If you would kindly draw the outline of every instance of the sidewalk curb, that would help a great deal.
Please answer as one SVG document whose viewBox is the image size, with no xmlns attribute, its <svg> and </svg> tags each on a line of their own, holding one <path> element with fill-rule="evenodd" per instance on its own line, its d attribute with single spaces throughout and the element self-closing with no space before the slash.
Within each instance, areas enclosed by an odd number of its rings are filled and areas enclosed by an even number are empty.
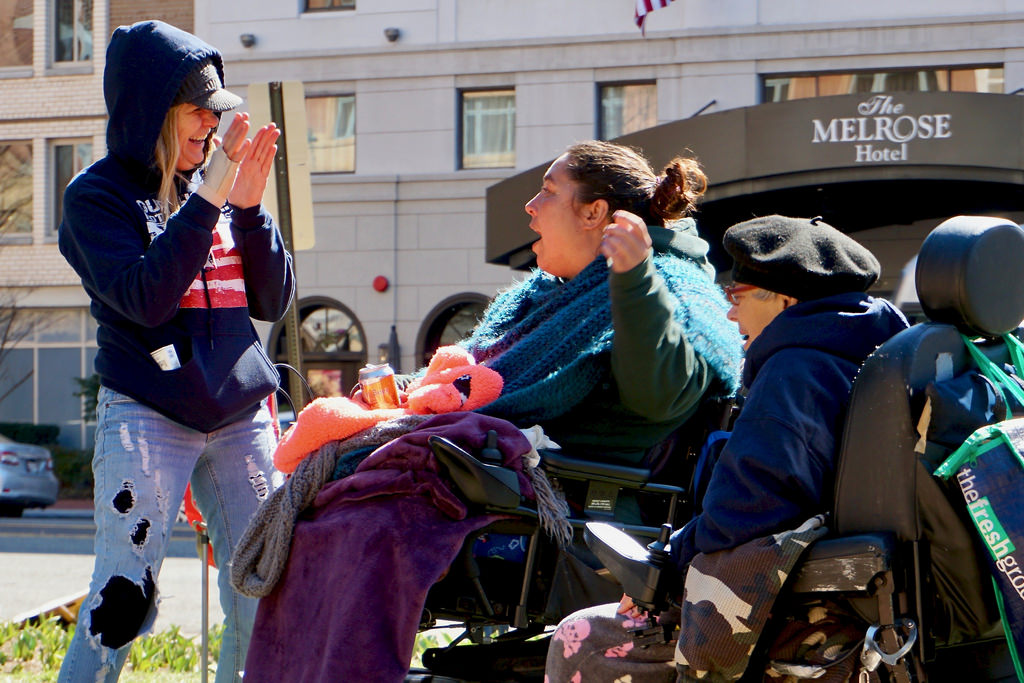
<svg viewBox="0 0 1024 683">
<path fill-rule="evenodd" d="M 51 507 L 43 509 L 29 509 L 24 511 L 23 518 L 46 518 L 50 519 L 61 518 L 80 518 L 93 519 L 94 515 L 94 511 L 91 507 L 87 509 L 65 509 Z"/>
<path fill-rule="evenodd" d="M 26 518 L 93 518 L 94 506 L 92 499 L 58 499 L 54 504 L 45 508 L 29 508 L 25 509 L 22 516 Z"/>
</svg>

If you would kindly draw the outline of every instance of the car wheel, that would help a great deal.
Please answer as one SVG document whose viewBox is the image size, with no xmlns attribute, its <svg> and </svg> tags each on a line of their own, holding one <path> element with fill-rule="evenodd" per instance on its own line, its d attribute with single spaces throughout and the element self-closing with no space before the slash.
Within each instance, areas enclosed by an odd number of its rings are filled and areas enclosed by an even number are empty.
<svg viewBox="0 0 1024 683">
<path fill-rule="evenodd" d="M 0 504 L 0 517 L 21 517 L 24 510 L 24 507 L 18 505 Z"/>
</svg>

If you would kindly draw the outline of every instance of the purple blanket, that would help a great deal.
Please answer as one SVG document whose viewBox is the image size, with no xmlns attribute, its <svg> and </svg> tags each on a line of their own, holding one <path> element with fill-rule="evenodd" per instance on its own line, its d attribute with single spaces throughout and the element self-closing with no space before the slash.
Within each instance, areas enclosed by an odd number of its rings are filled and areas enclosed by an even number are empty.
<svg viewBox="0 0 1024 683">
<path fill-rule="evenodd" d="M 509 422 L 473 413 L 442 414 L 373 452 L 351 476 L 326 485 L 296 526 L 286 570 L 272 593 L 260 600 L 245 669 L 245 682 L 316 681 L 403 681 L 408 669 L 418 625 L 428 589 L 443 576 L 468 534 L 495 520 L 497 516 L 467 516 L 467 510 L 438 474 L 438 466 L 426 438 L 437 433 L 472 451 L 483 447 L 487 430 L 495 429 L 505 464 L 517 470 L 523 495 L 532 499 L 533 491 L 520 458 L 531 449 L 525 437 Z"/>
</svg>

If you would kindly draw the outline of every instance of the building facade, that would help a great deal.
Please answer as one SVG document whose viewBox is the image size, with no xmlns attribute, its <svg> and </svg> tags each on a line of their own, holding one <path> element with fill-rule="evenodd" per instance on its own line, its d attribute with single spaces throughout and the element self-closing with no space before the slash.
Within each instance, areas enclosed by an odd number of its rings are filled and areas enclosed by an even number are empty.
<svg viewBox="0 0 1024 683">
<path fill-rule="evenodd" d="M 1015 92 L 1024 86 L 1024 0 L 808 3 L 791 0 L 680 0 L 647 16 L 645 36 L 633 22 L 633 3 L 623 0 L 311 0 L 224 0 L 199 3 L 177 20 L 224 52 L 228 87 L 245 96 L 251 83 L 302 81 L 309 130 L 285 132 L 307 138 L 315 247 L 297 252 L 302 371 L 317 393 L 345 393 L 360 365 L 385 357 L 405 372 L 420 366 L 429 350 L 468 331 L 484 301 L 530 266 L 528 218 L 521 208 L 537 188 L 536 172 L 575 140 L 625 136 L 660 163 L 688 147 L 705 162 L 712 185 L 705 217 L 712 243 L 726 220 L 756 212 L 819 213 L 878 252 L 886 272 L 878 292 L 893 292 L 901 269 L 943 210 L 1018 213 L 1022 127 L 1014 122 Z M 77 158 L 103 155 L 102 36 L 158 4 L 77 0 L 91 19 L 96 48 L 71 45 L 72 65 L 55 64 L 54 2 L 14 0 L 0 19 L 0 33 L 32 24 L 30 52 L 21 39 L 22 62 L 0 68 L 0 149 L 31 151 L 31 230 L 6 231 L 0 248 L 0 278 L 9 291 L 24 287 L 23 308 L 69 321 L 16 344 L 19 362 L 33 362 L 33 379 L 0 403 L 0 421 L 25 420 L 65 424 L 68 444 L 88 442 L 88 427 L 71 418 L 78 401 L 54 375 L 86 374 L 94 343 L 83 294 L 53 245 L 57 188 Z M 993 151 L 1002 145 L 1005 158 L 991 165 L 956 161 L 974 128 L 989 129 Z M 903 191 L 923 206 L 941 185 L 941 194 L 976 197 L 974 203 L 936 203 L 934 210 L 897 211 Z M 289 344 L 285 326 L 261 327 L 271 352 L 284 361 Z M 942 98 L 970 97 L 948 123 Z M 877 96 L 889 112 L 857 113 Z M 986 112 L 998 110 L 1006 129 L 992 127 Z M 816 157 L 825 147 L 852 158 Z M 831 121 L 873 117 L 869 125 Z M 2 203 L 19 195 L 0 187 Z M 859 143 L 858 125 L 874 126 Z"/>
<path fill-rule="evenodd" d="M 89 445 L 93 429 L 83 418 L 83 405 L 75 379 L 91 376 L 96 347 L 95 325 L 88 311 L 88 300 L 77 277 L 58 252 L 56 238 L 62 190 L 75 173 L 105 153 L 105 107 L 102 94 L 103 53 L 110 28 L 148 16 L 162 18 L 192 31 L 193 7 L 191 0 L 129 2 L 125 0 L 4 0 L 0 2 L 0 252 L 0 422 L 25 422 L 61 425 L 61 443 L 73 447 Z"/>
</svg>

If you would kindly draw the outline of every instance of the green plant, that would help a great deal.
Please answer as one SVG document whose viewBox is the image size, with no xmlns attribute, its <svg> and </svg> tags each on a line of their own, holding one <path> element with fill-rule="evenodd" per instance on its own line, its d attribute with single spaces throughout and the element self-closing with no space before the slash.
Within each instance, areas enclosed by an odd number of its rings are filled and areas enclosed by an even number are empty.
<svg viewBox="0 0 1024 683">
<path fill-rule="evenodd" d="M 37 424 L 14 422 L 16 423 L 0 423 L 0 434 L 19 442 L 46 446 L 56 443 L 60 432 L 60 427 L 56 425 Z"/>
<path fill-rule="evenodd" d="M 0 622 L 0 673 L 4 682 L 13 681 L 54 681 L 75 630 L 74 625 L 67 627 L 57 617 L 36 623 Z M 198 639 L 185 637 L 175 625 L 166 631 L 141 637 L 135 640 L 130 651 L 122 680 L 131 681 L 167 681 L 192 680 L 192 677 L 178 678 L 172 674 L 194 674 L 199 672 L 201 649 Z M 222 645 L 223 627 L 219 624 L 209 631 L 209 661 L 207 665 L 213 672 Z"/>
<path fill-rule="evenodd" d="M 54 464 L 54 473 L 60 483 L 60 496 L 64 498 L 92 498 L 93 478 L 91 466 L 92 452 L 83 450 L 68 448 L 57 445 L 50 446 Z"/>
<path fill-rule="evenodd" d="M 100 380 L 98 374 L 94 373 L 92 375 L 82 378 L 72 378 L 79 388 L 78 391 L 73 392 L 73 395 L 83 400 L 83 419 L 87 422 L 95 422 L 97 417 L 96 413 L 98 404 L 98 393 L 100 386 Z"/>
<path fill-rule="evenodd" d="M 440 648 L 448 646 L 454 639 L 461 628 L 445 628 L 425 631 L 418 633 L 414 645 L 411 668 L 422 667 L 422 654 L 429 648 Z"/>
<path fill-rule="evenodd" d="M 191 640 L 182 635 L 178 627 L 173 625 L 169 630 L 137 639 L 133 644 L 127 661 L 134 671 L 155 671 L 161 669 L 168 669 L 179 672 L 197 670 L 198 658 L 195 647 Z"/>
<path fill-rule="evenodd" d="M 219 624 L 210 629 L 208 639 L 209 661 L 212 663 L 211 670 L 215 670 L 215 664 L 219 659 L 221 649 L 223 641 L 223 624 Z"/>
<path fill-rule="evenodd" d="M 72 634 L 63 626 L 58 617 L 36 623 L 20 624 L 12 622 L 0 623 L 0 672 L 16 674 L 24 672 L 31 675 L 29 680 L 53 680 L 62 661 Z M 52 672 L 53 678 L 42 673 Z"/>
<path fill-rule="evenodd" d="M 54 627 L 40 629 L 38 636 L 39 640 L 39 659 L 45 671 L 57 671 L 60 667 L 74 631 L 63 628 L 58 621 L 54 619 Z"/>
<path fill-rule="evenodd" d="M 128 663 L 132 671 L 143 672 L 169 671 L 175 673 L 194 673 L 199 672 L 201 647 L 197 640 L 184 637 L 177 626 L 172 626 L 166 631 L 145 636 L 135 641 L 129 654 Z M 209 631 L 208 639 L 210 660 L 206 665 L 213 670 L 220 651 L 223 635 L 223 625 L 217 625 Z"/>
</svg>

